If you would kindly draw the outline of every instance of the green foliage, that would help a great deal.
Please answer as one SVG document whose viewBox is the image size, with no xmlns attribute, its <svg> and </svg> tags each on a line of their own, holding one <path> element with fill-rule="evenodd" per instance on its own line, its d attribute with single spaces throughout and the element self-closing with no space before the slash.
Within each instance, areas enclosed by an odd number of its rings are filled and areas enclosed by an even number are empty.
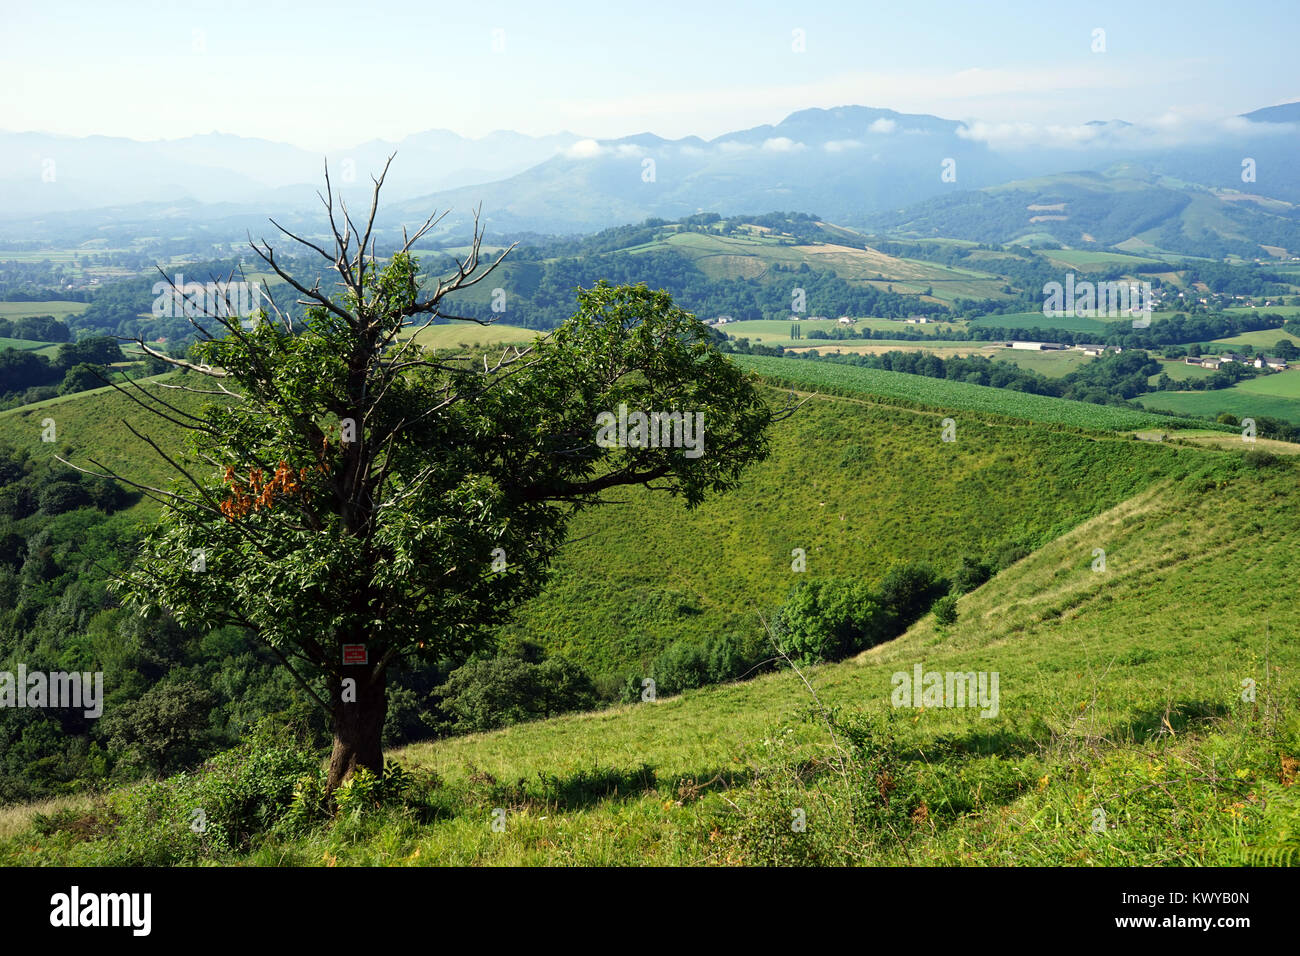
<svg viewBox="0 0 1300 956">
<path fill-rule="evenodd" d="M 808 580 L 797 585 L 773 622 L 774 635 L 779 647 L 794 660 L 805 664 L 836 660 L 856 651 L 869 647 L 890 635 L 891 612 L 879 603 L 878 595 L 863 583 L 847 579 Z"/>
<path fill-rule="evenodd" d="M 454 718 L 453 727 L 460 732 L 475 732 L 591 707 L 596 701 L 595 687 L 583 669 L 561 657 L 542 658 L 540 647 L 524 645 L 493 657 L 472 660 L 452 672 L 446 683 L 434 691 L 443 698 L 443 706 Z"/>
<path fill-rule="evenodd" d="M 209 716 L 217 700 L 213 694 L 192 680 L 162 681 L 152 686 L 138 699 L 120 704 L 105 718 L 105 731 L 114 750 L 140 761 L 161 774 L 190 764 L 197 758 L 209 734 Z"/>
<path fill-rule="evenodd" d="M 948 594 L 936 600 L 932 608 L 936 625 L 943 627 L 949 627 L 955 624 L 957 620 L 957 599 L 956 595 Z"/>
<path fill-rule="evenodd" d="M 168 866 L 221 858 L 231 853 L 245 852 L 257 845 L 289 811 L 301 776 L 319 770 L 321 753 L 285 736 L 269 723 L 257 729 L 241 746 L 216 756 L 195 773 L 184 773 L 162 781 L 144 783 L 110 797 L 100 819 L 107 838 L 75 847 L 81 865 L 125 866 Z"/>
</svg>

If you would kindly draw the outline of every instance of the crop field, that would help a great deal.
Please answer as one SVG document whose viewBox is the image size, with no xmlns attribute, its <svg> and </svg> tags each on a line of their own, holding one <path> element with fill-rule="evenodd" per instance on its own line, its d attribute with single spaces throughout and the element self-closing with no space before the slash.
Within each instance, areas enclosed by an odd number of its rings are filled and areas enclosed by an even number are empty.
<svg viewBox="0 0 1300 956">
<path fill-rule="evenodd" d="M 1184 424 L 1178 420 L 1131 410 L 1011 391 L 1002 389 L 873 369 L 806 360 L 743 355 L 732 357 L 740 365 L 781 383 L 819 390 L 832 390 L 848 394 L 875 395 L 946 410 L 964 410 L 1088 429 L 1109 430 L 1131 430 L 1152 427 L 1176 428 Z"/>
<path fill-rule="evenodd" d="M 773 320 L 746 320 L 727 323 L 718 329 L 733 338 L 747 338 L 751 341 L 768 345 L 775 345 L 803 347 L 829 341 L 833 344 L 851 344 L 890 340 L 861 340 L 855 339 L 833 340 L 808 339 L 808 333 L 814 330 L 828 331 L 839 328 L 836 316 L 817 320 L 805 318 L 797 322 L 785 319 Z M 853 328 L 866 328 L 875 331 L 915 331 L 927 336 L 938 338 L 941 334 L 964 327 L 964 322 L 947 322 L 910 325 L 901 320 L 881 318 L 859 318 Z M 792 325 L 798 325 L 805 338 L 795 340 L 789 338 Z"/>
<path fill-rule="evenodd" d="M 943 357 L 982 355 L 990 357 L 1007 353 L 1005 347 L 976 342 L 949 340 L 938 340 L 926 341 L 877 339 L 864 341 L 855 340 L 811 342 L 800 340 L 786 346 L 789 353 L 800 354 L 814 351 L 822 355 L 838 354 L 849 355 L 869 354 L 876 355 L 897 351 L 910 352 L 930 352 Z"/>
<path fill-rule="evenodd" d="M 1300 346 L 1300 337 L 1279 329 L 1269 329 L 1244 333 L 1234 336 L 1214 341 L 1211 345 L 1236 346 L 1249 345 L 1258 350 L 1265 350 L 1266 355 L 1276 346 L 1277 342 L 1285 340 Z"/>
<path fill-rule="evenodd" d="M 417 333 L 417 341 L 422 347 L 437 349 L 480 346 L 485 345 L 521 344 L 529 343 L 539 334 L 535 331 L 501 323 L 484 326 L 471 322 L 454 321 L 431 326 Z"/>
<path fill-rule="evenodd" d="M 1134 267 L 1156 263 L 1160 260 L 1100 251 L 1082 250 L 1050 250 L 1043 253 L 1049 260 L 1071 269 L 1082 271 L 1097 271 L 1116 266 L 1130 266 Z"/>
<path fill-rule="evenodd" d="M 1088 317 L 1069 316 L 1059 317 L 1051 317 L 1044 315 L 1042 311 L 981 316 L 968 322 L 972 326 L 1013 329 L 1052 328 L 1078 332 L 1095 332 L 1102 336 L 1114 330 L 1114 321 L 1132 321 L 1118 319 L 1106 321 Z"/>
<path fill-rule="evenodd" d="M 1155 386 L 1162 374 L 1166 375 L 1175 381 L 1187 381 L 1207 378 L 1215 374 L 1214 370 L 1208 369 L 1198 365 L 1187 365 L 1184 361 L 1177 361 L 1161 362 L 1161 372 L 1149 377 L 1148 381 L 1150 385 Z"/>
<path fill-rule="evenodd" d="M 20 351 L 28 351 L 42 353 L 50 349 L 57 349 L 57 344 L 30 340 L 0 337 L 0 350 L 11 348 Z"/>
<path fill-rule="evenodd" d="M 0 301 L 0 317 L 12 320 L 37 315 L 50 315 L 57 319 L 80 314 L 89 307 L 89 303 L 64 300 L 49 300 L 29 302 Z"/>
<path fill-rule="evenodd" d="M 1259 313 L 1271 313 L 1291 317 L 1300 315 L 1300 306 L 1288 305 L 1269 305 L 1256 308 L 1244 307 L 1229 307 L 1224 309 L 1225 313 L 1236 314 Z"/>
<path fill-rule="evenodd" d="M 890 285 L 898 293 L 921 294 L 930 289 L 934 300 L 949 301 L 958 297 L 983 298 L 1003 298 L 1001 288 L 1006 279 L 992 273 L 891 256 L 875 250 L 828 243 L 786 246 L 768 237 L 710 235 L 693 232 L 680 232 L 663 239 L 626 250 L 633 253 L 669 248 L 686 255 L 711 279 L 765 279 L 772 264 L 798 266 L 806 262 L 813 269 L 832 272 L 846 281 L 867 284 L 883 289 Z"/>
<path fill-rule="evenodd" d="M 1167 410 L 1210 417 L 1226 412 L 1242 417 L 1268 416 L 1300 424 L 1300 371 L 1287 371 L 1274 375 L 1241 382 L 1229 388 L 1199 392 L 1159 392 L 1141 396 L 1136 400 L 1145 407 L 1155 410 Z"/>
<path fill-rule="evenodd" d="M 1094 360 L 1094 357 L 1075 350 L 1036 352 L 998 348 L 989 356 L 995 359 L 1007 362 L 1023 369 L 1037 372 L 1050 378 L 1059 378 Z"/>
<path fill-rule="evenodd" d="M 1300 369 L 1288 369 L 1272 374 L 1264 375 L 1238 383 L 1237 388 L 1252 395 L 1275 396 L 1293 399 L 1300 399 Z"/>
</svg>

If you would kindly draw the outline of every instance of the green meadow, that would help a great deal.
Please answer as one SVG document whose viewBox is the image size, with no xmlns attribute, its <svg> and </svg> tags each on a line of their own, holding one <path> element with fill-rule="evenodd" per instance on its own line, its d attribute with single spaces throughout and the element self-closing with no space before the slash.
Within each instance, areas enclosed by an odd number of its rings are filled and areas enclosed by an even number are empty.
<svg viewBox="0 0 1300 956">
<path fill-rule="evenodd" d="M 79 315 L 89 307 L 89 303 L 64 300 L 49 300 L 29 302 L 0 301 L 0 317 L 12 320 L 39 315 L 50 315 L 57 319 L 62 319 L 72 315 Z"/>
<path fill-rule="evenodd" d="M 958 601 L 956 623 L 941 627 L 928 615 L 901 636 L 847 660 L 653 700 L 402 748 L 389 757 L 413 775 L 402 807 L 358 810 L 325 825 L 297 825 L 287 816 L 237 849 L 222 850 L 188 829 L 195 777 L 7 809 L 0 817 L 0 862 L 10 865 L 221 863 L 251 865 L 933 865 L 1186 866 L 1300 863 L 1300 711 L 1300 649 L 1286 637 L 1300 627 L 1300 606 L 1289 598 L 1300 513 L 1283 506 L 1295 484 L 1294 466 L 1232 453 L 1063 433 L 1031 423 L 973 422 L 945 467 L 936 459 L 914 464 L 929 427 L 917 409 L 857 409 L 849 399 L 831 398 L 804 413 L 808 438 L 840 439 L 881 455 L 863 467 L 862 505 L 900 514 L 900 534 L 934 546 L 935 531 L 914 521 L 929 510 L 992 535 L 1004 531 L 1003 518 L 979 510 L 992 499 L 1016 500 L 1025 487 L 953 488 L 954 467 L 1004 455 L 1042 490 L 1022 505 L 1023 521 L 1064 493 L 1049 490 L 1054 472 L 1088 497 L 1062 507 L 1060 524 L 1031 553 Z M 917 670 L 998 675 L 996 706 L 922 703 L 898 692 Z M 880 545 L 863 535 L 834 534 L 838 515 L 827 515 L 832 528 L 808 573 L 822 574 Z M 797 497 L 777 473 L 762 483 L 789 496 L 791 513 L 823 509 L 815 494 Z M 784 465 L 805 483 L 831 472 L 805 451 Z M 876 484 L 892 470 L 912 476 L 912 496 L 875 495 Z M 761 526 L 762 502 L 737 513 L 733 535 L 744 543 Z M 1081 443 L 1027 455 L 1016 448 L 1055 436 Z M 633 557 L 627 521 L 604 548 Z M 660 537 L 685 537 L 696 529 L 677 529 L 660 514 Z M 782 586 L 776 565 L 766 588 L 775 598 Z M 649 573 L 660 566 L 653 550 L 639 558 Z M 763 627 L 753 608 L 737 626 Z"/>
</svg>

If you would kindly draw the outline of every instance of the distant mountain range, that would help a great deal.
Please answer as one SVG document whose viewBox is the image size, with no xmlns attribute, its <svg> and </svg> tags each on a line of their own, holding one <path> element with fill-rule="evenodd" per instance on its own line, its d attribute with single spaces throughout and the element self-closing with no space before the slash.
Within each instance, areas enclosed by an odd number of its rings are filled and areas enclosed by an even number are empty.
<svg viewBox="0 0 1300 956">
<path fill-rule="evenodd" d="M 329 156 L 335 185 L 358 205 L 387 154 L 396 151 L 380 225 L 389 229 L 421 220 L 433 210 L 450 209 L 442 234 L 460 232 L 478 205 L 492 233 L 578 234 L 653 217 L 673 219 L 703 211 L 729 215 L 780 210 L 816 213 L 827 220 L 861 228 L 998 241 L 1038 237 L 1103 246 L 1127 242 L 1134 248 L 1215 246 L 1219 238 L 1240 252 L 1271 245 L 1294 251 L 1295 204 L 1300 202 L 1300 102 L 1270 107 L 1171 137 L 1168 132 L 1113 119 L 1015 145 L 978 124 L 859 106 L 801 110 L 776 124 L 735 131 L 707 141 L 693 136 L 670 141 L 650 133 L 610 140 L 585 139 L 571 132 L 536 138 L 503 131 L 474 141 L 441 129 L 415 134 L 398 143 L 372 141 Z M 218 134 L 155 142 L 0 132 L 0 221 L 3 238 L 108 225 L 203 221 L 205 234 L 265 231 L 266 216 L 313 217 L 323 158 L 287 144 Z"/>
</svg>

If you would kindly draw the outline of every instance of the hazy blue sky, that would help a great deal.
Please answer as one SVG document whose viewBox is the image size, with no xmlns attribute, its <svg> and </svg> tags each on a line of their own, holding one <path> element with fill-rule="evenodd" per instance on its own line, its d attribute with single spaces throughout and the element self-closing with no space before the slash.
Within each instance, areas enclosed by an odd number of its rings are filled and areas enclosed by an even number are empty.
<svg viewBox="0 0 1300 956">
<path fill-rule="evenodd" d="M 503 128 L 538 134 L 563 130 L 603 138 L 650 130 L 669 137 L 718 133 L 779 120 L 798 108 L 860 104 L 998 124 L 1068 125 L 1108 118 L 1177 124 L 1300 99 L 1300 2 L 1291 0 L 1052 3 L 797 2 L 728 4 L 714 2 L 432 3 L 407 0 L 307 4 L 235 0 L 165 3 L 62 0 L 56 3 L 5 3 L 0 44 L 0 129 L 167 139 L 210 130 L 289 141 L 311 149 L 337 148 L 437 127 L 472 136 Z M 1091 52 L 1095 28 L 1105 30 L 1105 53 Z M 805 53 L 792 50 L 796 29 L 804 31 Z"/>
</svg>

